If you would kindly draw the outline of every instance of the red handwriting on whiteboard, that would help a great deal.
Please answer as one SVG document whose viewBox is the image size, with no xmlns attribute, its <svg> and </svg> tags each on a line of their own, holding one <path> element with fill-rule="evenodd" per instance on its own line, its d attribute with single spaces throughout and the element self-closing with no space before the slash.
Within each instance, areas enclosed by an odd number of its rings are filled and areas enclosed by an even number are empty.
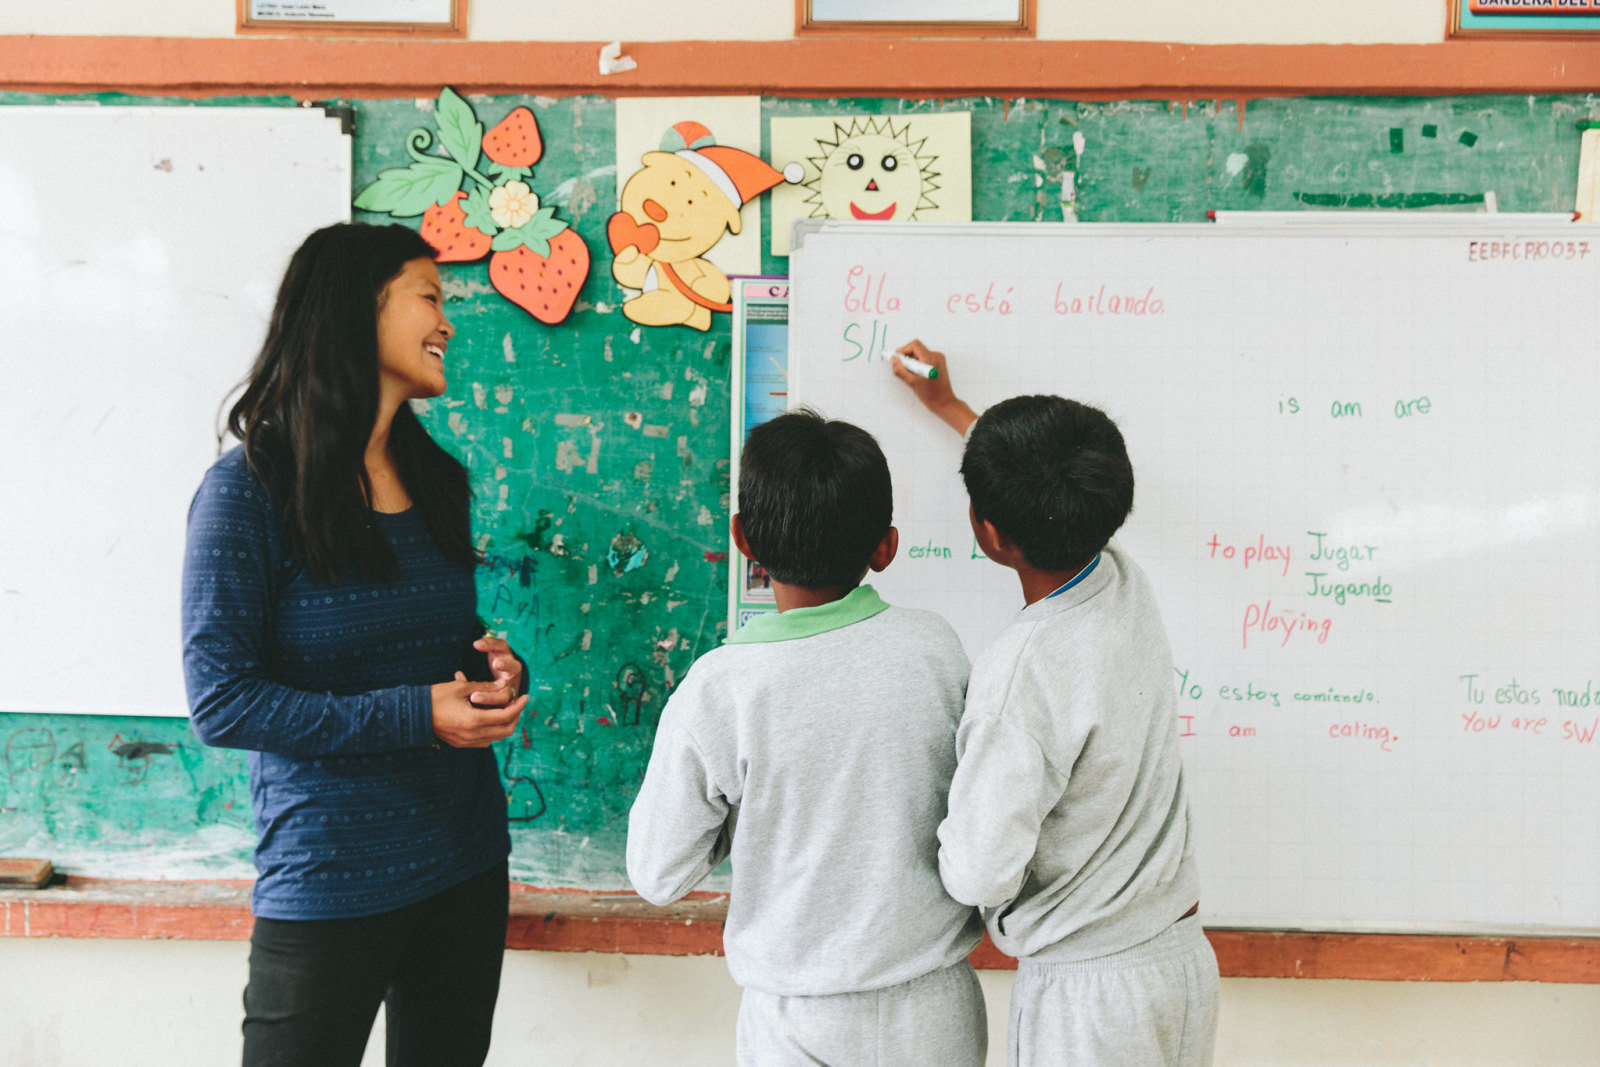
<svg viewBox="0 0 1600 1067">
<path fill-rule="evenodd" d="M 1253 563 L 1260 564 L 1266 561 L 1282 561 L 1282 575 L 1286 576 L 1290 564 L 1291 548 L 1288 544 L 1274 545 L 1265 542 L 1264 534 L 1260 535 L 1256 545 L 1245 544 L 1241 547 L 1220 542 L 1219 536 L 1214 534 L 1211 540 L 1203 545 L 1210 550 L 1209 558 L 1214 560 L 1219 558 L 1229 561 L 1240 560 L 1247 571 Z"/>
<path fill-rule="evenodd" d="M 1076 296 L 1063 292 L 1064 284 L 1059 282 L 1055 290 L 1054 309 L 1058 315 L 1121 315 L 1138 316 L 1161 315 L 1164 311 L 1164 301 L 1155 295 L 1153 285 L 1142 294 L 1108 292 L 1105 284 L 1100 285 L 1098 290 L 1092 290 Z"/>
<path fill-rule="evenodd" d="M 1276 640 L 1280 647 L 1286 647 L 1292 639 L 1298 637 L 1313 638 L 1317 644 L 1325 644 L 1331 631 L 1332 618 L 1316 618 L 1294 608 L 1275 609 L 1270 599 L 1263 603 L 1246 605 L 1242 628 L 1244 648 L 1249 648 L 1253 634 L 1258 641 L 1265 638 Z"/>
<path fill-rule="evenodd" d="M 1589 241 L 1533 240 L 1522 241 L 1506 240 L 1469 241 L 1467 253 L 1468 262 L 1483 262 L 1502 259 L 1518 261 L 1536 261 L 1548 259 L 1563 260 L 1581 260 L 1586 258 L 1590 250 Z"/>
<path fill-rule="evenodd" d="M 1587 723 L 1581 723 L 1570 720 L 1564 720 L 1562 724 L 1563 739 L 1582 744 L 1592 744 L 1600 730 L 1600 718 L 1596 718 Z"/>
<path fill-rule="evenodd" d="M 868 274 L 863 266 L 858 264 L 850 268 L 847 274 L 847 286 L 844 303 L 845 310 L 858 313 L 883 314 L 899 310 L 900 306 L 899 298 L 887 292 L 888 274 L 884 271 L 875 276 Z"/>
<path fill-rule="evenodd" d="M 1329 728 L 1329 737 L 1336 739 L 1353 739 L 1373 741 L 1385 752 L 1393 752 L 1392 745 L 1400 739 L 1386 726 L 1359 721 L 1332 723 Z"/>
<path fill-rule="evenodd" d="M 1474 710 L 1460 715 L 1463 731 L 1470 734 L 1479 734 L 1498 731 L 1505 727 L 1510 733 L 1544 737 L 1544 730 L 1550 725 L 1548 717 L 1542 715 L 1537 717 L 1518 715 L 1508 718 L 1500 713 L 1480 714 Z"/>
<path fill-rule="evenodd" d="M 952 293 L 947 299 L 946 304 L 947 311 L 952 314 L 963 312 L 974 314 L 982 313 L 1006 316 L 1012 314 L 1014 309 L 1010 299 L 1014 287 L 1007 287 L 1003 293 L 997 292 L 996 283 L 990 282 L 983 292 Z"/>
</svg>

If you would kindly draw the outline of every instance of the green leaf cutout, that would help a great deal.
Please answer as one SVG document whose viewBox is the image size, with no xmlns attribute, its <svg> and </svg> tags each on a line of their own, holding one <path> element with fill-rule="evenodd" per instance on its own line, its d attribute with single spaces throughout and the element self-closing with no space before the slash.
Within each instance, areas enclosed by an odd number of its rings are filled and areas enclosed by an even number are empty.
<svg viewBox="0 0 1600 1067">
<path fill-rule="evenodd" d="M 548 256 L 550 248 L 548 240 L 531 239 L 519 229 L 502 231 L 496 235 L 492 243 L 492 251 L 508 251 L 525 246 L 541 256 Z"/>
<path fill-rule="evenodd" d="M 530 236 L 547 241 L 568 228 L 567 222 L 553 218 L 553 208 L 551 216 L 543 216 L 542 211 L 533 218 L 521 229 Z"/>
<path fill-rule="evenodd" d="M 525 178 L 532 173 L 532 167 L 512 166 L 504 165 L 491 161 L 486 173 L 494 185 L 498 186 L 513 180 L 519 180 Z"/>
<path fill-rule="evenodd" d="M 553 219 L 554 208 L 542 208 L 521 228 L 504 230 L 495 236 L 492 246 L 493 251 L 507 251 L 524 246 L 539 255 L 547 257 L 550 253 L 550 239 L 569 227 L 567 222 Z"/>
<path fill-rule="evenodd" d="M 465 225 L 474 227 L 484 234 L 493 236 L 499 232 L 499 228 L 493 219 L 487 196 L 480 188 L 474 188 L 462 201 Z"/>
<path fill-rule="evenodd" d="M 465 168 L 474 169 L 478 164 L 484 128 L 469 105 L 449 87 L 444 87 L 439 95 L 435 116 L 443 146 L 450 156 Z"/>
<path fill-rule="evenodd" d="M 431 205 L 448 203 L 459 188 L 463 175 L 462 167 L 450 160 L 415 161 L 410 167 L 383 170 L 374 182 L 361 191 L 354 201 L 354 206 L 363 210 L 387 213 L 395 217 L 408 217 L 422 214 Z"/>
</svg>

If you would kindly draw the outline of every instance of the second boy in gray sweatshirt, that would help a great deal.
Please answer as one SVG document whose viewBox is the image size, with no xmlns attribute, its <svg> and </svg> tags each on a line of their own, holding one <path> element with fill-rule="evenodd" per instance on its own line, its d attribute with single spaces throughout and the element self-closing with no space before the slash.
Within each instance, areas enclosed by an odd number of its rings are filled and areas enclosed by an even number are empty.
<svg viewBox="0 0 1600 1067">
<path fill-rule="evenodd" d="M 628 875 L 643 898 L 662 904 L 688 892 L 729 855 L 734 878 L 723 940 L 731 975 L 744 989 L 737 1039 L 740 1064 L 927 1065 L 981 1067 L 988 1044 L 982 995 L 967 957 L 983 934 L 977 911 L 950 898 L 939 877 L 936 828 L 945 814 L 968 664 L 956 634 L 937 614 L 887 606 L 861 578 L 888 565 L 897 547 L 888 468 L 872 436 L 853 426 L 794 411 L 753 430 L 743 453 L 734 541 L 769 572 L 780 611 L 751 620 L 692 667 L 662 713 L 644 782 L 631 812 L 627 850 Z"/>
</svg>

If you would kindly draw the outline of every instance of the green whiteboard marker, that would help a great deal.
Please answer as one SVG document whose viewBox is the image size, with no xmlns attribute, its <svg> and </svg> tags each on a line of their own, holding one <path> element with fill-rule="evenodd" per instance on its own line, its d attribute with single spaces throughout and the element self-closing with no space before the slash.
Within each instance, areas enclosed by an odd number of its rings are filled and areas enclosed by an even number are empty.
<svg viewBox="0 0 1600 1067">
<path fill-rule="evenodd" d="M 913 357 L 901 354 L 899 357 L 903 366 L 908 370 L 929 380 L 936 379 L 939 374 L 938 368 Z"/>
</svg>

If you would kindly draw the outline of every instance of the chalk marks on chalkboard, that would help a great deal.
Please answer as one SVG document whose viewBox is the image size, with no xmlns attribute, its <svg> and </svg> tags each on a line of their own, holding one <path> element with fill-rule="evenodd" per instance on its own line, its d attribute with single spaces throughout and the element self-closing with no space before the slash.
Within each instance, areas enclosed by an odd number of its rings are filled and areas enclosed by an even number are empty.
<svg viewBox="0 0 1600 1067">
<path fill-rule="evenodd" d="M 1461 191 L 1442 190 L 1401 192 L 1385 189 L 1380 191 L 1368 190 L 1350 190 L 1335 192 L 1296 191 L 1293 195 L 1295 200 L 1310 208 L 1419 210 L 1432 208 L 1480 206 L 1492 204 L 1493 194 L 1487 190 Z M 1389 156 L 1407 155 L 1407 126 L 1388 125 L 1376 131 Z M 1438 141 L 1440 129 L 1437 123 L 1424 123 L 1418 128 L 1422 139 L 1433 144 L 1413 146 L 1410 150 L 1413 154 L 1419 151 L 1443 152 L 1460 151 Z M 1478 134 L 1464 128 L 1454 142 L 1466 149 L 1472 149 L 1478 141 Z"/>
<path fill-rule="evenodd" d="M 48 728 L 34 727 L 13 731 L 4 745 L 4 764 L 7 783 L 13 784 L 31 774 L 40 773 L 57 785 L 71 784 L 88 769 L 88 760 L 84 744 L 80 739 L 59 750 L 54 734 Z M 174 743 L 134 740 L 126 742 L 117 732 L 104 747 L 116 757 L 125 784 L 137 784 L 146 780 L 157 757 L 174 756 L 182 747 L 181 743 Z"/>
<path fill-rule="evenodd" d="M 105 877 L 245 877 L 251 873 L 250 852 L 254 839 L 248 805 L 248 782 L 242 753 L 192 745 L 186 719 L 72 718 L 51 726 L 0 728 L 0 853 L 29 852 L 45 843 L 58 868 Z M 29 721 L 20 715 L 0 715 L 0 727 Z"/>
<path fill-rule="evenodd" d="M 643 566 L 649 557 L 648 549 L 642 541 L 631 533 L 623 532 L 616 535 L 609 546 L 606 558 L 607 565 L 611 567 L 614 576 L 618 577 Z"/>
<path fill-rule="evenodd" d="M 1237 179 L 1246 193 L 1257 200 L 1264 199 L 1266 191 L 1268 168 L 1271 157 L 1270 146 L 1260 143 L 1253 143 L 1246 146 L 1243 152 L 1231 153 L 1226 160 L 1225 169 L 1230 178 Z"/>
<path fill-rule="evenodd" d="M 55 754 L 55 741 L 52 733 L 46 728 L 29 728 L 13 732 L 5 744 L 4 755 L 7 778 L 12 779 L 27 772 L 50 764 Z"/>
<path fill-rule="evenodd" d="M 505 747 L 502 766 L 508 805 L 508 821 L 515 823 L 534 821 L 544 815 L 548 808 L 545 796 L 537 781 L 530 775 L 517 773 L 513 767 L 513 752 L 517 746 L 509 744 Z M 521 734 L 521 748 L 526 749 L 531 748 L 531 740 L 525 726 Z"/>
<path fill-rule="evenodd" d="M 1419 209 L 1446 206 L 1479 205 L 1486 203 L 1485 193 L 1311 193 L 1298 191 L 1293 194 L 1295 200 L 1308 207 L 1316 208 L 1363 209 Z"/>
<path fill-rule="evenodd" d="M 612 684 L 618 691 L 619 708 L 615 722 L 620 726 L 639 726 L 641 719 L 641 707 L 650 698 L 650 691 L 646 673 L 640 665 L 629 661 L 620 667 Z"/>
<path fill-rule="evenodd" d="M 143 781 L 150 771 L 154 756 L 171 756 L 181 747 L 161 742 L 124 741 L 118 733 L 107 747 L 113 752 L 127 776 L 126 781 L 132 783 Z"/>
</svg>

